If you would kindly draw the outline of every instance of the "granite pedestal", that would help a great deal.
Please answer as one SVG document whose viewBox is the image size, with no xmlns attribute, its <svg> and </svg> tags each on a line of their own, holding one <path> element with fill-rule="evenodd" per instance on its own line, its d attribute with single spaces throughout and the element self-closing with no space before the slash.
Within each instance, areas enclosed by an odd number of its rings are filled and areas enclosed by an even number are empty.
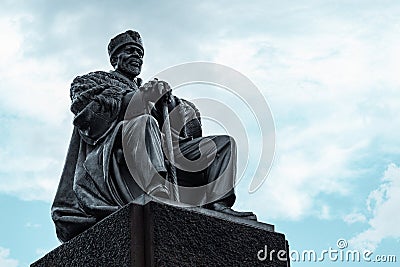
<svg viewBox="0 0 400 267">
<path fill-rule="evenodd" d="M 35 267 L 50 266 L 275 266 L 289 267 L 289 262 L 282 259 L 288 256 L 288 246 L 283 234 L 275 232 L 273 225 L 236 218 L 213 211 L 195 207 L 179 207 L 169 204 L 158 202 L 148 197 L 144 197 L 127 205 L 76 237 L 55 249 L 31 265 Z"/>
</svg>

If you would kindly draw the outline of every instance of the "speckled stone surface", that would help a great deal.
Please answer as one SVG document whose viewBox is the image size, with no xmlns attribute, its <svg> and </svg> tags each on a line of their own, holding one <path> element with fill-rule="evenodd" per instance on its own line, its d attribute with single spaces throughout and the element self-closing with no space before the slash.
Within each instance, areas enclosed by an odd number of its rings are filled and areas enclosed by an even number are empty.
<svg viewBox="0 0 400 267">
<path fill-rule="evenodd" d="M 261 262 L 257 256 L 258 252 L 268 246 L 268 252 L 288 249 L 284 235 L 273 231 L 273 226 L 266 224 L 247 221 L 200 208 L 183 208 L 145 199 L 135 203 L 131 203 L 105 219 L 75 238 L 52 251 L 30 266 L 36 267 L 47 266 L 275 266 L 289 266 L 288 262 L 278 260 L 277 253 L 273 253 L 272 262 L 269 258 Z"/>
<path fill-rule="evenodd" d="M 130 218 L 133 207 L 126 207 L 113 214 L 78 236 L 58 247 L 30 266 L 38 267 L 51 266 L 132 266 L 131 243 L 131 222 Z"/>
<path fill-rule="evenodd" d="M 259 227 L 250 226 L 245 223 L 246 221 L 242 219 L 233 218 L 230 220 L 223 216 L 219 216 L 218 213 L 205 215 L 200 209 L 196 209 L 188 210 L 152 202 L 146 208 L 148 209 L 147 213 L 152 217 L 150 221 L 151 222 L 150 231 L 152 238 L 153 261 L 151 266 L 284 266 L 288 266 L 287 262 L 279 261 L 275 253 L 271 260 L 260 261 L 257 256 L 259 250 L 265 250 L 265 246 L 268 246 L 268 254 L 273 248 L 275 251 L 286 250 L 286 244 L 285 235 L 265 230 L 270 226 L 259 223 Z"/>
</svg>

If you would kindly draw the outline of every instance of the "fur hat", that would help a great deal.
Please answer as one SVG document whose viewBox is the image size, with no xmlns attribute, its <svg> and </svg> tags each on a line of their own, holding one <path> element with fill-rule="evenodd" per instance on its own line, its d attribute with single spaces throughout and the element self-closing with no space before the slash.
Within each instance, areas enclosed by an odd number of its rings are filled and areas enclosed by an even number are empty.
<svg viewBox="0 0 400 267">
<path fill-rule="evenodd" d="M 136 45 L 142 49 L 144 51 L 143 47 L 143 43 L 140 35 L 138 32 L 131 30 L 127 30 L 126 32 L 122 33 L 119 34 L 110 40 L 108 47 L 108 52 L 110 59 L 117 49 L 126 44 L 132 44 Z"/>
</svg>

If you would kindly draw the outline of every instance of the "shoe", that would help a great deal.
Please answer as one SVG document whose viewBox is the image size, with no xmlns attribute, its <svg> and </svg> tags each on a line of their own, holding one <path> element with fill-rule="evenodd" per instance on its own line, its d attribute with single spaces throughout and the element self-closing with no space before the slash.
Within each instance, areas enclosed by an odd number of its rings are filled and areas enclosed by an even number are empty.
<svg viewBox="0 0 400 267">
<path fill-rule="evenodd" d="M 239 212 L 232 209 L 232 208 L 221 202 L 217 202 L 215 203 L 209 204 L 207 208 L 211 210 L 213 210 L 226 214 L 233 216 L 238 217 L 245 219 L 253 220 L 257 221 L 257 218 L 255 214 L 251 212 Z"/>
</svg>

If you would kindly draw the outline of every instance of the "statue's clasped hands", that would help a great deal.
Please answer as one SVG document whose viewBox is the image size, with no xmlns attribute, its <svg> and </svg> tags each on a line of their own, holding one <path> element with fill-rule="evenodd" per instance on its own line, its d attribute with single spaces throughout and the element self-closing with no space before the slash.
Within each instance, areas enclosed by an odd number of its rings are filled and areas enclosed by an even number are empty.
<svg viewBox="0 0 400 267">
<path fill-rule="evenodd" d="M 154 79 L 146 83 L 138 89 L 142 92 L 143 101 L 149 102 L 147 101 L 156 102 L 161 98 L 167 99 L 170 97 L 172 89 L 168 83 L 164 81 L 160 81 L 156 78 L 154 78 Z"/>
</svg>

